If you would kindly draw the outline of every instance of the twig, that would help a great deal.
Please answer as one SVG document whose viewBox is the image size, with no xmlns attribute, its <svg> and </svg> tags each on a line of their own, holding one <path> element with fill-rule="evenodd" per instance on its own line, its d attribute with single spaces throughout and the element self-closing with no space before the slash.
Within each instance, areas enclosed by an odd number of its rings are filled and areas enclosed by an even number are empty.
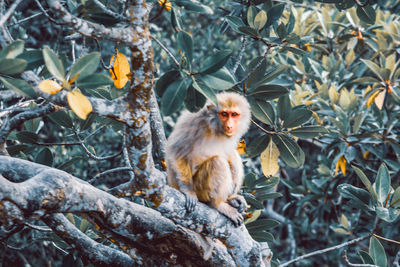
<svg viewBox="0 0 400 267">
<path fill-rule="evenodd" d="M 127 132 L 127 128 L 128 127 L 124 126 L 124 129 L 122 141 L 122 150 L 125 163 L 128 168 L 133 169 L 129 157 L 127 145 L 126 138 Z M 133 182 L 135 178 L 134 172 L 129 170 L 130 182 Z"/>
<path fill-rule="evenodd" d="M 3 15 L 2 16 L 0 20 L 0 28 L 3 27 L 4 24 L 9 18 L 13 13 L 17 7 L 22 1 L 23 0 L 16 0 L 10 7 L 7 12 Z"/>
<path fill-rule="evenodd" d="M 87 155 L 91 158 L 97 160 L 107 160 L 118 156 L 122 153 L 120 152 L 119 152 L 116 154 L 108 156 L 102 157 L 97 156 L 90 152 L 86 146 L 85 147 L 84 140 L 81 139 L 79 135 L 75 130 L 74 133 L 79 142 L 81 146 L 84 150 Z"/>
<path fill-rule="evenodd" d="M 48 227 L 33 225 L 25 222 L 24 225 L 32 229 L 37 230 L 43 232 L 52 232 L 52 229 Z"/>
<path fill-rule="evenodd" d="M 380 236 L 376 234 L 373 234 L 373 236 L 379 239 L 389 242 L 394 243 L 398 245 L 400 245 L 400 242 L 398 241 L 393 240 Z"/>
<path fill-rule="evenodd" d="M 359 0 L 354 0 L 354 1 L 358 6 L 363 7 L 367 6 L 369 4 L 370 0 L 366 0 L 366 1 L 367 2 L 363 3 Z"/>
<path fill-rule="evenodd" d="M 400 250 L 399 250 L 396 255 L 394 260 L 393 265 L 395 267 L 400 267 Z"/>
<path fill-rule="evenodd" d="M 238 67 L 239 67 L 241 59 L 242 59 L 244 52 L 245 49 L 247 44 L 247 38 L 244 34 L 242 37 L 242 40 L 241 49 L 238 56 L 238 57 L 232 70 L 232 73 L 235 74 Z"/>
<path fill-rule="evenodd" d="M 253 120 L 251 118 L 251 122 L 255 125 L 261 130 L 266 133 L 270 135 L 272 135 L 276 134 L 276 132 L 272 132 L 265 129 Z"/>
<path fill-rule="evenodd" d="M 41 13 L 37 13 L 25 18 L 10 24 L 8 24 L 8 27 L 11 27 L 22 23 L 29 20 L 34 18 L 43 14 L 44 13 L 39 12 Z"/>
<path fill-rule="evenodd" d="M 98 178 L 101 176 L 115 172 L 124 171 L 133 171 L 133 169 L 129 167 L 117 167 L 119 168 L 110 169 L 96 175 L 91 179 L 86 182 L 91 183 L 92 183 Z"/>
<path fill-rule="evenodd" d="M 93 0 L 94 3 L 104 11 L 104 13 L 105 13 L 121 21 L 129 21 L 129 20 L 126 16 L 122 15 L 119 14 L 114 12 L 109 9 L 102 3 L 98 0 Z"/>
<path fill-rule="evenodd" d="M 350 263 L 347 257 L 346 251 L 345 252 L 344 250 L 343 257 L 345 261 L 348 266 L 361 267 L 378 267 L 377 265 L 367 264 L 356 264 Z"/>
<path fill-rule="evenodd" d="M 180 68 L 180 65 L 176 58 L 174 56 L 167 47 L 166 47 L 155 37 L 151 35 L 151 38 L 155 41 L 156 41 L 157 44 L 169 55 L 177 67 Z"/>
<path fill-rule="evenodd" d="M 39 8 L 46 17 L 52 22 L 56 24 L 60 24 L 50 16 L 40 3 L 39 0 L 35 0 L 35 1 Z"/>
<path fill-rule="evenodd" d="M 304 259 L 309 257 L 321 254 L 335 250 L 339 249 L 343 247 L 348 246 L 355 243 L 359 242 L 370 237 L 373 234 L 369 234 L 364 236 L 363 236 L 349 241 L 341 244 L 324 249 L 315 251 L 301 256 L 289 261 L 278 266 L 282 267 L 287 266 L 293 263 Z"/>
<path fill-rule="evenodd" d="M 118 52 L 117 47 L 115 47 L 115 51 L 113 59 L 110 65 L 108 67 L 105 63 L 102 57 L 100 57 L 100 60 L 102 65 L 104 69 L 108 70 L 113 69 L 114 64 L 116 59 L 117 53 Z M 100 53 L 101 55 L 101 47 L 97 39 L 95 37 L 94 39 L 98 47 Z M 115 73 L 114 74 L 116 77 Z"/>
</svg>

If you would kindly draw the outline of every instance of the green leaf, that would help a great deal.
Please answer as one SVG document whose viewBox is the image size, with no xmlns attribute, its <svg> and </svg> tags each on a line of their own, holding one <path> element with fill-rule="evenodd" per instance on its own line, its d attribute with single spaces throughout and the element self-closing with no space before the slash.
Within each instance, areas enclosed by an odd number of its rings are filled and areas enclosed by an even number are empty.
<svg viewBox="0 0 400 267">
<path fill-rule="evenodd" d="M 377 207 L 376 208 L 376 213 L 379 218 L 385 221 L 390 223 L 396 221 L 400 214 L 400 210 L 391 208 Z"/>
<path fill-rule="evenodd" d="M 253 90 L 249 92 L 248 96 L 253 96 L 260 99 L 265 100 L 271 100 L 279 97 L 288 93 L 289 91 L 288 89 L 282 86 L 278 85 L 270 84 L 266 84 L 268 85 L 262 85 Z"/>
<path fill-rule="evenodd" d="M 203 66 L 200 71 L 201 74 L 209 74 L 215 72 L 220 69 L 226 64 L 230 57 L 233 51 L 229 50 L 222 50 L 214 53 L 210 56 L 205 59 L 203 63 Z"/>
<path fill-rule="evenodd" d="M 156 82 L 155 86 L 155 90 L 156 94 L 160 97 L 162 97 L 162 96 L 169 85 L 175 81 L 180 77 L 180 72 L 176 70 L 172 70 L 163 74 Z"/>
<path fill-rule="evenodd" d="M 266 23 L 266 25 L 267 27 L 271 25 L 275 22 L 277 22 L 280 17 L 281 17 L 284 10 L 285 4 L 277 4 L 279 5 L 274 5 L 273 7 L 269 9 L 267 13 L 268 19 Z"/>
<path fill-rule="evenodd" d="M 167 116 L 175 112 L 182 106 L 187 90 L 191 83 L 189 82 L 185 79 L 179 79 L 168 86 L 165 92 L 162 97 L 161 102 L 161 108 L 163 113 Z"/>
<path fill-rule="evenodd" d="M 275 176 L 274 176 L 267 177 L 263 177 L 266 181 L 266 185 L 256 189 L 258 193 L 259 192 L 262 192 L 270 190 L 275 187 L 279 183 L 280 179 L 280 178 Z"/>
<path fill-rule="evenodd" d="M 53 164 L 53 156 L 51 151 L 46 147 L 45 147 L 36 155 L 35 162 L 41 164 L 48 166 L 52 166 Z"/>
<path fill-rule="evenodd" d="M 304 163 L 305 157 L 304 153 L 295 141 L 288 137 L 287 135 L 283 134 L 277 134 L 272 137 L 274 142 L 277 146 L 279 150 L 281 159 L 289 166 L 293 168 L 297 168 L 302 166 Z"/>
<path fill-rule="evenodd" d="M 251 158 L 255 157 L 259 155 L 265 150 L 268 145 L 270 140 L 270 136 L 266 135 L 264 135 L 259 137 L 258 137 L 250 142 L 250 143 L 246 148 L 246 153 L 249 158 Z"/>
<path fill-rule="evenodd" d="M 51 120 L 62 127 L 71 128 L 73 127 L 73 124 L 71 119 L 67 112 L 65 110 L 62 110 L 58 111 L 47 116 L 51 119 Z"/>
<path fill-rule="evenodd" d="M 386 267 L 387 265 L 387 260 L 384 248 L 383 247 L 377 238 L 373 237 L 371 237 L 370 240 L 369 250 L 369 254 L 373 260 L 375 262 L 373 263 L 377 265 L 380 267 Z"/>
<path fill-rule="evenodd" d="M 274 240 L 274 238 L 272 234 L 268 232 L 262 231 L 256 231 L 254 232 L 249 232 L 249 233 L 253 239 L 259 242 L 273 242 Z"/>
<path fill-rule="evenodd" d="M 224 67 L 219 70 L 213 73 L 205 75 L 201 75 L 200 78 L 207 86 L 216 90 L 224 90 L 232 88 L 235 84 L 235 80 L 228 70 Z"/>
<path fill-rule="evenodd" d="M 234 16 L 227 16 L 225 17 L 229 25 L 234 31 L 239 32 L 238 28 L 244 26 L 245 26 L 241 18 Z"/>
<path fill-rule="evenodd" d="M 102 86 L 105 86 L 113 84 L 113 82 L 112 78 L 108 75 L 107 75 L 100 73 L 93 73 L 95 74 L 81 78 L 83 76 L 80 76 L 76 82 L 77 87 L 83 89 L 96 89 Z"/>
<path fill-rule="evenodd" d="M 32 132 L 24 131 L 20 131 L 22 132 L 18 132 L 16 135 L 19 141 L 23 143 L 34 144 L 36 144 L 39 138 L 38 139 L 38 135 Z"/>
<path fill-rule="evenodd" d="M 77 161 L 83 158 L 79 156 L 76 157 L 74 157 L 58 166 L 56 168 L 61 170 L 65 170 L 69 167 L 71 166 Z"/>
<path fill-rule="evenodd" d="M 286 71 L 288 68 L 288 66 L 286 65 L 280 65 L 274 70 L 270 72 L 261 79 L 258 83 L 259 84 L 264 84 L 274 80 L 277 77 L 282 73 Z"/>
<path fill-rule="evenodd" d="M 188 88 L 184 102 L 186 109 L 187 109 L 191 112 L 196 112 L 202 108 L 205 104 L 207 100 L 206 97 L 205 97 L 194 88 L 192 83 L 192 85 Z"/>
<path fill-rule="evenodd" d="M 364 265 L 365 264 L 370 264 L 374 265 L 374 262 L 368 253 L 364 251 L 358 251 L 358 253 Z"/>
<path fill-rule="evenodd" d="M 383 81 L 384 81 L 384 80 L 380 73 L 380 67 L 375 63 L 369 60 L 363 59 L 360 60 L 376 75 Z"/>
<path fill-rule="evenodd" d="M 392 196 L 391 203 L 390 205 L 393 207 L 400 207 L 400 185 L 395 191 Z"/>
<path fill-rule="evenodd" d="M 12 90 L 19 94 L 20 94 L 25 97 L 32 98 L 36 98 L 36 93 L 30 84 L 29 84 L 23 80 L 19 79 L 15 79 L 11 78 L 0 77 L 0 79 L 8 89 Z"/>
<path fill-rule="evenodd" d="M 378 201 L 382 204 L 380 205 L 384 206 L 387 198 L 390 191 L 390 178 L 388 170 L 385 164 L 381 164 L 381 165 L 378 171 L 375 182 L 373 186 L 377 195 Z"/>
<path fill-rule="evenodd" d="M 178 9 L 174 9 L 174 7 L 171 11 L 171 24 L 174 30 L 177 31 L 181 30 L 182 29 L 181 24 L 180 13 Z"/>
<path fill-rule="evenodd" d="M 284 196 L 281 193 L 277 192 L 271 192 L 265 193 L 267 192 L 262 192 L 260 193 L 256 193 L 255 196 L 258 201 L 262 201 L 276 198 Z"/>
<path fill-rule="evenodd" d="M 376 19 L 376 13 L 372 6 L 370 5 L 366 5 L 368 6 L 360 7 L 362 6 L 357 6 L 357 8 L 356 12 L 358 17 L 363 21 L 370 24 L 374 24 Z"/>
<path fill-rule="evenodd" d="M 193 40 L 191 36 L 186 32 L 181 30 L 181 31 L 178 32 L 177 38 L 178 48 L 182 50 L 185 54 L 189 61 L 190 63 L 193 59 Z"/>
<path fill-rule="evenodd" d="M 11 156 L 15 156 L 28 149 L 30 146 L 19 144 L 15 145 L 11 145 L 6 147 L 7 151 L 10 155 Z"/>
<path fill-rule="evenodd" d="M 38 49 L 31 49 L 33 50 L 28 50 L 23 52 L 22 54 L 18 55 L 18 58 L 21 59 L 25 60 L 27 62 L 27 66 L 26 69 L 31 70 L 32 70 L 44 64 L 44 62 L 42 50 Z"/>
<path fill-rule="evenodd" d="M 8 45 L 0 51 L 0 60 L 3 59 L 7 58 L 10 59 L 15 58 L 23 52 L 24 48 L 24 41 L 20 40 L 17 40 Z"/>
<path fill-rule="evenodd" d="M 79 78 L 83 78 L 88 76 L 94 73 L 98 67 L 98 66 L 100 62 L 100 53 L 98 52 L 92 52 L 78 59 L 76 63 L 73 65 L 69 75 L 69 80 L 76 80 L 79 76 Z"/>
<path fill-rule="evenodd" d="M 270 219 L 260 219 L 256 221 L 246 224 L 246 228 L 250 231 L 263 230 L 267 230 L 272 229 L 276 227 L 280 224 L 278 221 Z"/>
<path fill-rule="evenodd" d="M 328 133 L 328 131 L 325 127 L 321 126 L 303 126 L 303 127 L 292 129 L 289 132 L 293 135 L 300 138 L 313 138 L 319 136 L 319 135 Z"/>
<path fill-rule="evenodd" d="M 250 5 L 247 11 L 247 21 L 248 25 L 252 28 L 256 28 L 254 26 L 254 20 L 255 14 L 257 11 L 256 7 L 254 5 Z"/>
<path fill-rule="evenodd" d="M 46 66 L 49 72 L 56 78 L 60 81 L 65 81 L 65 72 L 64 67 L 61 60 L 59 58 L 57 54 L 53 52 L 50 48 L 46 47 L 43 50 L 43 56 L 45 63 Z"/>
<path fill-rule="evenodd" d="M 361 169 L 357 168 L 357 167 L 352 165 L 352 167 L 355 171 L 358 176 L 361 180 L 364 185 L 367 189 L 369 193 L 370 194 L 374 204 L 378 203 L 377 202 L 377 195 L 369 180 L 365 174 L 363 173 Z"/>
<path fill-rule="evenodd" d="M 264 207 L 263 203 L 255 199 L 255 198 L 252 194 L 246 193 L 245 192 L 244 196 L 247 203 L 252 207 L 256 209 L 263 209 Z"/>
<path fill-rule="evenodd" d="M 284 119 L 283 127 L 287 128 L 291 128 L 302 124 L 306 122 L 310 119 L 312 115 L 312 111 L 311 111 L 307 109 L 300 108 L 296 109 L 292 109 L 285 120 Z"/>
<path fill-rule="evenodd" d="M 250 91 L 255 88 L 260 84 L 259 82 L 263 77 L 266 71 L 267 65 L 267 63 L 264 57 L 256 57 L 248 66 L 248 72 L 252 72 L 251 73 L 249 77 L 246 81 L 246 86 L 247 84 L 248 91 Z M 254 68 L 258 65 L 259 65 L 255 70 Z"/>
<path fill-rule="evenodd" d="M 217 97 L 213 90 L 203 83 L 201 82 L 196 82 L 196 81 L 193 76 L 192 80 L 193 82 L 193 87 L 204 96 L 212 103 L 216 106 L 218 106 L 218 102 Z"/>
<path fill-rule="evenodd" d="M 238 30 L 242 33 L 246 34 L 256 39 L 260 38 L 259 37 L 258 32 L 253 28 L 246 26 L 241 26 L 237 28 L 239 29 Z"/>
<path fill-rule="evenodd" d="M 369 206 L 369 200 L 370 196 L 369 196 L 368 192 L 360 188 L 358 188 L 349 184 L 341 184 L 337 187 L 338 191 L 342 197 L 351 199 L 353 201 L 348 203 L 352 204 L 352 206 L 356 206 L 360 208 L 369 209 L 368 204 Z"/>
<path fill-rule="evenodd" d="M 182 6 L 183 7 L 187 10 L 206 14 L 211 15 L 214 13 L 212 9 L 209 7 L 198 2 L 187 0 L 175 0 L 175 2 L 178 6 Z"/>
<path fill-rule="evenodd" d="M 290 100 L 288 95 L 287 94 L 285 95 L 280 97 L 277 104 L 277 111 L 279 118 L 283 121 L 284 121 L 288 118 L 289 114 L 291 111 L 291 105 Z"/>
<path fill-rule="evenodd" d="M 7 58 L 0 61 L 0 74 L 11 75 L 17 74 L 23 72 L 25 69 L 27 65 L 27 63 L 25 60 L 21 59 L 7 59 Z"/>
<path fill-rule="evenodd" d="M 274 110 L 272 106 L 269 102 L 249 99 L 252 114 L 259 120 L 264 123 L 271 125 L 275 125 L 275 114 Z"/>
</svg>

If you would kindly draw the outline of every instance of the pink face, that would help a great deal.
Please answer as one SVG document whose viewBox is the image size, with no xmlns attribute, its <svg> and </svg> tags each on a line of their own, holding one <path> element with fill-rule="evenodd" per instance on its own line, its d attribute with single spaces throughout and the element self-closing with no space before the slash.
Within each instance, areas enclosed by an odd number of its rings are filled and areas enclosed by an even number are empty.
<svg viewBox="0 0 400 267">
<path fill-rule="evenodd" d="M 240 111 L 237 109 L 221 109 L 219 112 L 219 117 L 221 121 L 223 131 L 226 136 L 231 137 L 236 133 L 241 116 Z"/>
</svg>

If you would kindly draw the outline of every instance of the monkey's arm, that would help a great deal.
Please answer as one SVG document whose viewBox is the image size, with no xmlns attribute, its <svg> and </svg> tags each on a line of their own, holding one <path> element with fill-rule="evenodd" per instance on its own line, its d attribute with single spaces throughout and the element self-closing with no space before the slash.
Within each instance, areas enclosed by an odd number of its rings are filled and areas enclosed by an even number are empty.
<svg viewBox="0 0 400 267">
<path fill-rule="evenodd" d="M 173 186 L 175 187 L 185 194 L 186 200 L 186 204 L 185 204 L 188 211 L 193 211 L 198 201 L 198 199 L 194 190 L 193 185 L 192 171 L 191 164 L 187 160 L 179 159 L 178 159 L 174 165 L 174 171 L 175 181 L 177 185 L 178 186 Z"/>
<path fill-rule="evenodd" d="M 239 154 L 235 149 L 230 155 L 228 160 L 229 160 L 230 169 L 232 174 L 232 178 L 235 186 L 234 188 L 234 192 L 229 196 L 228 201 L 229 204 L 234 207 L 241 213 L 245 211 L 247 207 L 247 204 L 243 196 L 241 196 L 237 194 L 241 187 L 243 182 L 244 176 L 243 166 L 242 161 Z"/>
</svg>

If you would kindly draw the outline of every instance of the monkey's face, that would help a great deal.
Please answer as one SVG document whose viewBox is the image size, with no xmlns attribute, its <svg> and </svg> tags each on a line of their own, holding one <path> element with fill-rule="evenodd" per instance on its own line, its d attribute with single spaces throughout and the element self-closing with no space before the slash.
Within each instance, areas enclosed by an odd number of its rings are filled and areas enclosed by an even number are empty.
<svg viewBox="0 0 400 267">
<path fill-rule="evenodd" d="M 223 132 L 227 137 L 231 137 L 234 136 L 238 128 L 239 122 L 241 118 L 241 115 L 239 109 L 233 108 L 235 109 L 221 109 L 218 114 L 221 122 Z"/>
</svg>

